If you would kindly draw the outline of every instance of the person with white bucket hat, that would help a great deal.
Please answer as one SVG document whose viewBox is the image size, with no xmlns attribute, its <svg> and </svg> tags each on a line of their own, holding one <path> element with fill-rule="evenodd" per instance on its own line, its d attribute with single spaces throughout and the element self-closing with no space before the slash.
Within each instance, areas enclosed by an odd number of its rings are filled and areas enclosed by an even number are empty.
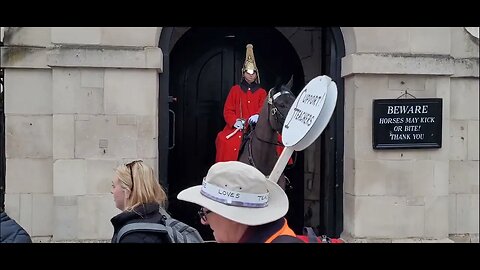
<svg viewBox="0 0 480 270">
<path fill-rule="evenodd" d="M 296 236 L 293 230 L 288 226 L 287 221 L 284 217 L 289 207 L 289 201 L 287 195 L 279 185 L 271 181 L 256 168 L 238 161 L 228 161 L 226 162 L 219 162 L 211 166 L 201 185 L 188 188 L 180 192 L 176 197 L 180 200 L 191 202 L 201 206 L 199 213 L 202 224 L 209 225 L 213 232 L 216 242 L 221 243 L 271 243 L 277 236 L 284 235 Z"/>
</svg>

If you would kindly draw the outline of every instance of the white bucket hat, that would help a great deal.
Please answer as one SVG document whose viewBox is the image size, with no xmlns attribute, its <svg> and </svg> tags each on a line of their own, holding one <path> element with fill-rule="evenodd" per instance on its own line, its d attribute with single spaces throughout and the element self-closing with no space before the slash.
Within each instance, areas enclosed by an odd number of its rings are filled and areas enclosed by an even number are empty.
<svg viewBox="0 0 480 270">
<path fill-rule="evenodd" d="M 180 192 L 176 197 L 180 200 L 191 202 L 206 208 L 224 217 L 239 223 L 252 226 L 265 224 L 276 220 L 282 217 L 287 213 L 289 204 L 288 197 L 279 185 L 269 180 L 256 168 L 238 161 L 229 161 L 215 163 L 209 170 L 201 185 L 191 187 Z"/>
</svg>

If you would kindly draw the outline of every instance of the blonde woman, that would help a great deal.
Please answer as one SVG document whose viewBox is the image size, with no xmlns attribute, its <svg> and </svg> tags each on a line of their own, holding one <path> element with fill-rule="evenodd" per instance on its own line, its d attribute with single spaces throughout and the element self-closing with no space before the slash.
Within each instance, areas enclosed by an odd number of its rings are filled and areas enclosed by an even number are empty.
<svg viewBox="0 0 480 270">
<path fill-rule="evenodd" d="M 165 192 L 157 180 L 152 168 L 140 160 L 136 160 L 127 164 L 118 166 L 115 171 L 112 183 L 112 191 L 113 197 L 116 207 L 123 212 L 111 218 L 111 222 L 114 228 L 114 234 L 112 238 L 112 242 L 116 239 L 118 232 L 124 225 L 139 222 L 158 223 L 162 223 L 162 215 L 159 211 L 159 207 L 163 207 L 167 199 Z M 127 234 L 118 241 L 124 243 L 157 243 L 168 242 L 166 235 L 145 231 L 138 231 Z"/>
</svg>

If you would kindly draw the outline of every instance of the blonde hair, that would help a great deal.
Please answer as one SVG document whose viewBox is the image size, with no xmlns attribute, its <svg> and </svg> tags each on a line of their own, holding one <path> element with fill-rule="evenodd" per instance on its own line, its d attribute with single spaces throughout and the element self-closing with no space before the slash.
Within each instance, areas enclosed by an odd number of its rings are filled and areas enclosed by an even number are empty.
<svg viewBox="0 0 480 270">
<path fill-rule="evenodd" d="M 157 203 L 163 207 L 166 204 L 167 198 L 165 191 L 156 179 L 153 169 L 142 161 L 136 161 L 131 164 L 118 166 L 115 171 L 117 177 L 122 188 L 130 191 L 130 195 L 125 202 L 125 211 L 131 211 L 136 207 L 142 204 L 151 203 Z M 133 191 L 132 188 L 132 175 L 133 177 Z"/>
</svg>

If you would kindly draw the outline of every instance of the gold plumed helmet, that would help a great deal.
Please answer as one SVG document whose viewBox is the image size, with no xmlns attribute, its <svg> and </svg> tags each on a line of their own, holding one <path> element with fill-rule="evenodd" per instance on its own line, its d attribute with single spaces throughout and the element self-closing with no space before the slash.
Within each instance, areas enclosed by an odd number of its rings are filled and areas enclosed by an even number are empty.
<svg viewBox="0 0 480 270">
<path fill-rule="evenodd" d="M 257 74 L 257 77 L 255 81 L 259 84 L 260 82 L 260 78 L 258 69 L 256 65 L 255 59 L 253 51 L 253 45 L 251 44 L 247 44 L 246 47 L 246 56 L 244 64 L 242 70 L 242 77 L 245 72 L 247 72 L 252 75 L 255 70 Z"/>
</svg>

